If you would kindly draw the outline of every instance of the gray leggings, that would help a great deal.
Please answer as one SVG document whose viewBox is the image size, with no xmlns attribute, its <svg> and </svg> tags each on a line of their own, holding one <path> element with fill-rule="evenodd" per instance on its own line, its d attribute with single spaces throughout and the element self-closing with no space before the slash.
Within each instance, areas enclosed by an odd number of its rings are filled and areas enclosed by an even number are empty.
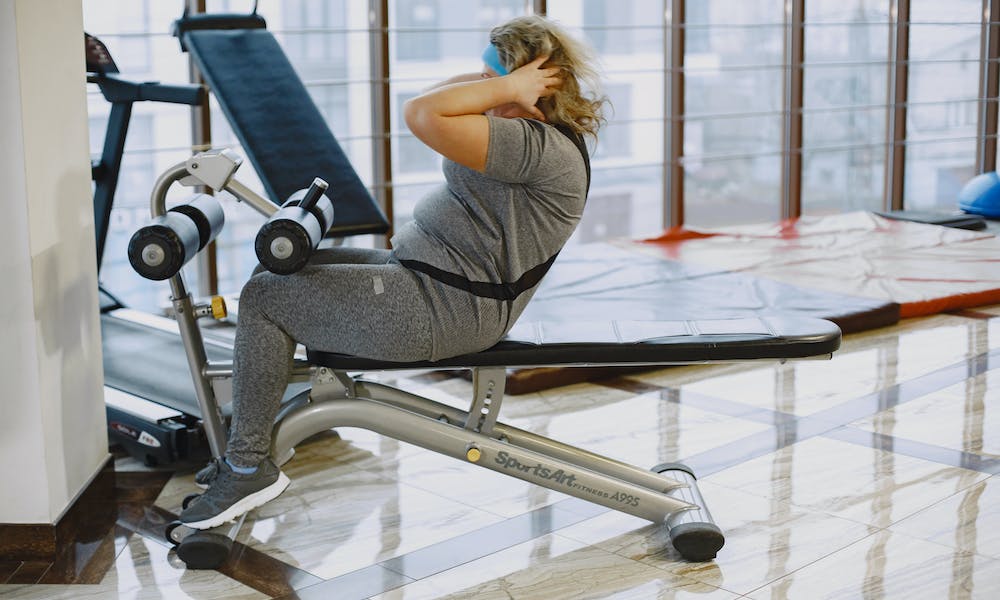
<svg viewBox="0 0 1000 600">
<path fill-rule="evenodd" d="M 421 282 L 414 273 L 391 260 L 389 250 L 338 247 L 319 251 L 302 271 L 288 277 L 261 271 L 254 275 L 243 288 L 240 298 L 234 357 L 233 414 L 227 456 L 232 464 L 243 467 L 256 466 L 268 455 L 272 426 L 288 381 L 296 341 L 312 349 L 397 361 L 428 360 L 432 355 L 431 326 L 432 312 Z"/>
</svg>

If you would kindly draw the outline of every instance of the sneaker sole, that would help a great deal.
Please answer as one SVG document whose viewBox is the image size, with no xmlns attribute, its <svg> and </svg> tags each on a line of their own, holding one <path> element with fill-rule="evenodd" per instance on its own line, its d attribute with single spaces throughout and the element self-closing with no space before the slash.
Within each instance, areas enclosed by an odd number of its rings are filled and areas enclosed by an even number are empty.
<svg viewBox="0 0 1000 600">
<path fill-rule="evenodd" d="M 194 529 L 202 530 L 216 527 L 232 521 L 246 513 L 274 499 L 282 493 L 290 483 L 290 479 L 283 473 L 279 471 L 279 478 L 269 486 L 243 498 L 215 517 L 199 521 L 184 523 L 184 526 Z"/>
</svg>

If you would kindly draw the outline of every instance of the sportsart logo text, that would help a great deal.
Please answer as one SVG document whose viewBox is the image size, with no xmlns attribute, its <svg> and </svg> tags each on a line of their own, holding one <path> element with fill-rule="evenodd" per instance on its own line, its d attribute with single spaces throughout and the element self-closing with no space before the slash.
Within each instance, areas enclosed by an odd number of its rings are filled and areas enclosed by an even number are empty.
<svg viewBox="0 0 1000 600">
<path fill-rule="evenodd" d="M 524 464 L 504 451 L 500 451 L 494 459 L 495 463 L 508 470 L 514 470 L 525 473 L 530 473 L 537 477 L 554 481 L 574 489 L 574 494 L 580 497 L 584 494 L 610 500 L 631 507 L 639 507 L 641 498 L 631 494 L 626 490 L 616 490 L 610 491 L 594 488 L 577 482 L 577 476 L 567 473 L 562 469 L 555 470 L 540 463 L 534 464 Z"/>
<path fill-rule="evenodd" d="M 495 462 L 507 469 L 520 471 L 525 473 L 529 472 L 538 477 L 551 480 L 573 487 L 576 479 L 575 475 L 565 473 L 562 469 L 555 470 L 546 467 L 541 464 L 530 465 L 520 463 L 516 458 L 509 456 L 507 452 L 501 450 L 495 458 Z"/>
</svg>

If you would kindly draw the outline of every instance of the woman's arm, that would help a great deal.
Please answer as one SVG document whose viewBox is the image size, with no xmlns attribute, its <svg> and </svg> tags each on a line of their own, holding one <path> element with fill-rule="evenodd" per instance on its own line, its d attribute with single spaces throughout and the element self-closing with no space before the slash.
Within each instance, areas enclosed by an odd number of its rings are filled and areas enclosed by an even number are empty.
<svg viewBox="0 0 1000 600">
<path fill-rule="evenodd" d="M 427 93 L 435 89 L 457 83 L 476 81 L 482 80 L 484 76 L 482 72 L 475 72 L 456 75 L 445 80 L 434 84 L 424 89 L 421 93 Z"/>
<path fill-rule="evenodd" d="M 549 58 L 543 56 L 519 68 L 507 76 L 451 84 L 433 89 L 406 102 L 404 106 L 404 117 L 407 125 L 413 134 L 430 147 L 450 160 L 481 172 L 485 169 L 489 139 L 489 125 L 484 113 L 489 109 L 514 102 L 534 118 L 544 119 L 542 113 L 535 105 L 539 97 L 549 95 L 561 81 L 557 76 L 559 69 L 540 67 Z"/>
</svg>

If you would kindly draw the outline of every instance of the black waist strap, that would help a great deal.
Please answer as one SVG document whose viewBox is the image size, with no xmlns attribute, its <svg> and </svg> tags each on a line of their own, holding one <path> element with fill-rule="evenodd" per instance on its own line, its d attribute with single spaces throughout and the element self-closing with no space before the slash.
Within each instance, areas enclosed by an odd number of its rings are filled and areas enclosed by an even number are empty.
<svg viewBox="0 0 1000 600">
<path fill-rule="evenodd" d="M 538 284 L 558 256 L 558 252 L 546 261 L 528 270 L 515 282 L 493 283 L 489 282 L 473 281 L 461 275 L 446 271 L 424 262 L 414 260 L 400 259 L 400 264 L 409 269 L 423 273 L 436 280 L 452 287 L 466 291 L 477 296 L 508 301 L 513 301 L 522 293 Z"/>
</svg>

